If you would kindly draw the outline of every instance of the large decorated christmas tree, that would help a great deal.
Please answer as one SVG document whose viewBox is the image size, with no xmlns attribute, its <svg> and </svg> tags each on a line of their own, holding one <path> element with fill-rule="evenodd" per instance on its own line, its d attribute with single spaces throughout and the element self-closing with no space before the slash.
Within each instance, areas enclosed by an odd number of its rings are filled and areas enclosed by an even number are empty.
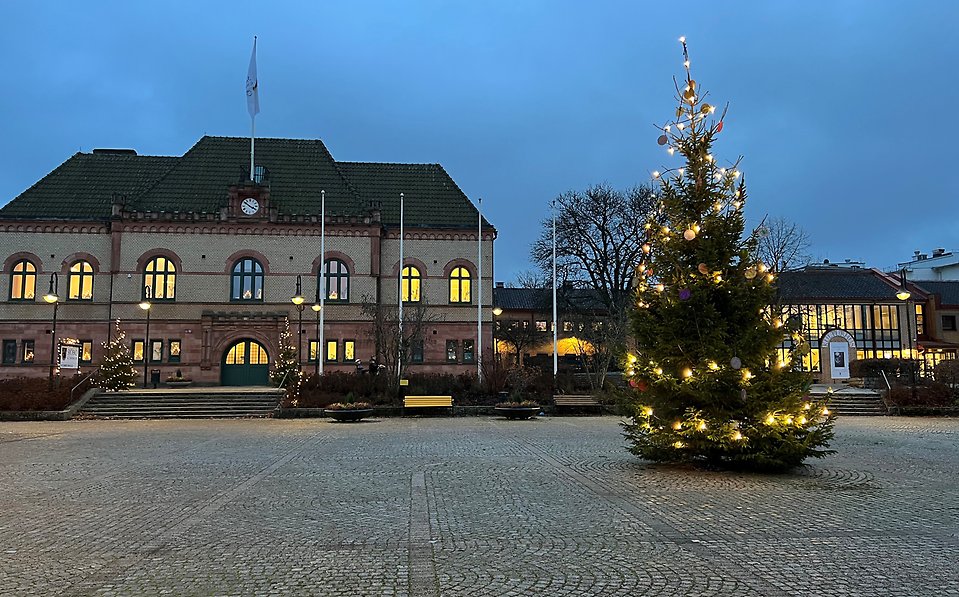
<svg viewBox="0 0 959 597">
<path fill-rule="evenodd" d="M 288 317 L 284 319 L 284 323 L 278 339 L 279 351 L 270 374 L 272 383 L 287 390 L 289 398 L 294 401 L 297 399 L 302 381 L 302 373 L 299 360 L 298 347 L 294 340 Z"/>
<path fill-rule="evenodd" d="M 646 225 L 645 259 L 637 267 L 636 307 L 632 324 L 637 349 L 627 362 L 633 388 L 630 418 L 624 427 L 633 452 L 645 459 L 668 462 L 698 462 L 718 467 L 782 470 L 796 466 L 809 456 L 822 457 L 832 436 L 833 417 L 824 404 L 808 399 L 809 375 L 800 371 L 798 355 L 777 349 L 786 334 L 793 334 L 794 351 L 805 351 L 796 320 L 783 320 L 776 305 L 776 275 L 757 259 L 755 250 L 762 227 L 745 235 L 746 186 L 737 161 L 723 167 L 712 153 L 713 143 L 724 127 L 725 108 L 719 114 L 691 73 L 686 41 L 681 37 L 686 77 L 678 83 L 676 116 L 663 126 L 658 141 L 671 156 L 684 157 L 684 163 L 652 175 L 659 183 L 658 204 Z"/>
<path fill-rule="evenodd" d="M 103 343 L 104 355 L 99 369 L 98 378 L 100 387 L 105 390 L 112 391 L 128 390 L 136 385 L 137 373 L 135 369 L 133 359 L 126 341 L 126 336 L 120 327 L 119 318 L 115 324 L 116 334 L 109 342 Z"/>
</svg>

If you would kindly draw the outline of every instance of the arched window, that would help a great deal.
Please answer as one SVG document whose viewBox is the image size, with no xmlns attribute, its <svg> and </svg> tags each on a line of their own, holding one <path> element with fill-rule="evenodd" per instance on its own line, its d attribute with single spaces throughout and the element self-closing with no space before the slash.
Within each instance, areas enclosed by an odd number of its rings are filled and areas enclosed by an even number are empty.
<svg viewBox="0 0 959 597">
<path fill-rule="evenodd" d="M 36 266 L 29 260 L 23 259 L 16 262 L 11 271 L 10 300 L 34 300 L 36 292 Z"/>
<path fill-rule="evenodd" d="M 325 277 L 327 281 L 327 289 L 325 301 L 346 302 L 349 300 L 349 271 L 347 265 L 342 261 L 338 259 L 328 259 L 325 264 Z M 318 278 L 317 298 L 318 302 L 323 291 L 322 278 Z"/>
<path fill-rule="evenodd" d="M 158 256 L 153 258 L 146 264 L 143 281 L 143 298 L 149 298 L 153 300 L 167 300 L 171 301 L 175 299 L 176 271 L 174 263 L 166 257 Z"/>
<path fill-rule="evenodd" d="M 263 268 L 259 261 L 252 258 L 244 258 L 236 262 L 232 270 L 231 283 L 231 301 L 263 301 Z"/>
<path fill-rule="evenodd" d="M 405 266 L 402 271 L 401 295 L 404 302 L 420 302 L 421 298 L 421 274 L 418 268 L 414 266 Z"/>
<path fill-rule="evenodd" d="M 470 273 L 465 267 L 457 267 L 452 270 L 449 280 L 449 301 L 452 303 L 471 303 L 471 280 Z"/>
<path fill-rule="evenodd" d="M 93 301 L 93 294 L 94 270 L 91 264 L 83 259 L 72 264 L 69 270 L 68 299 L 74 300 Z"/>
</svg>

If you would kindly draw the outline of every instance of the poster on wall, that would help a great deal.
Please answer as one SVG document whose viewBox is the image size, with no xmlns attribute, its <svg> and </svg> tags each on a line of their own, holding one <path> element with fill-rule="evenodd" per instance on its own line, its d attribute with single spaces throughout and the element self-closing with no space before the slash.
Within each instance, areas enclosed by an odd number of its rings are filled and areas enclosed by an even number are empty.
<svg viewBox="0 0 959 597">
<path fill-rule="evenodd" d="M 61 345 L 60 350 L 60 369 L 78 369 L 79 367 L 80 346 L 74 345 Z"/>
<path fill-rule="evenodd" d="M 831 377 L 835 379 L 847 379 L 850 377 L 849 364 L 849 344 L 845 342 L 829 342 Z"/>
</svg>

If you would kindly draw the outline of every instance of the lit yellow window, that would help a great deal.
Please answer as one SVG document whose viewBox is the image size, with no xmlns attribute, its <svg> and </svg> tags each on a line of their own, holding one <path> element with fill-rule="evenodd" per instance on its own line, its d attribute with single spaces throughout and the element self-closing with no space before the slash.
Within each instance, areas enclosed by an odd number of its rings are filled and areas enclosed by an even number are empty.
<svg viewBox="0 0 959 597">
<path fill-rule="evenodd" d="M 326 358 L 327 361 L 337 361 L 338 343 L 335 339 L 327 341 Z"/>
<path fill-rule="evenodd" d="M 309 343 L 309 355 L 308 360 L 311 362 L 315 362 L 317 358 L 317 355 L 319 347 L 319 342 L 315 340 L 311 340 Z"/>
<path fill-rule="evenodd" d="M 133 361 L 143 361 L 144 357 L 144 341 L 140 340 L 135 340 L 133 343 Z"/>
<path fill-rule="evenodd" d="M 156 257 L 147 263 L 144 273 L 144 286 L 143 297 L 158 300 L 171 300 L 175 299 L 175 294 L 176 272 L 175 266 L 168 258 L 162 257 Z"/>
<path fill-rule="evenodd" d="M 75 300 L 92 300 L 93 296 L 93 284 L 94 278 L 92 265 L 86 261 L 77 261 L 70 267 L 69 280 L 69 290 L 68 299 Z"/>
<path fill-rule="evenodd" d="M 404 266 L 402 273 L 402 300 L 405 302 L 419 302 L 421 299 L 421 272 L 414 266 Z"/>
<path fill-rule="evenodd" d="M 355 341 L 351 340 L 344 340 L 344 361 L 351 361 L 355 360 Z"/>
<path fill-rule="evenodd" d="M 461 266 L 453 269 L 450 275 L 450 303 L 457 303 L 462 302 L 467 303 L 471 302 L 471 279 L 469 271 Z"/>
<path fill-rule="evenodd" d="M 11 283 L 10 300 L 33 300 L 35 297 L 36 285 L 36 268 L 34 264 L 27 260 L 21 260 L 14 265 L 11 276 Z"/>
</svg>

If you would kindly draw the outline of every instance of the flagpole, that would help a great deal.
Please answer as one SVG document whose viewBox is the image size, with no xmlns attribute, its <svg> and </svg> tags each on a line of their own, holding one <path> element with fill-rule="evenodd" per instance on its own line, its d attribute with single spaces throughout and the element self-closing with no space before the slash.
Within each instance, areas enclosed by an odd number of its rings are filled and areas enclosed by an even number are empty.
<svg viewBox="0 0 959 597">
<path fill-rule="evenodd" d="M 476 348 L 477 370 L 478 381 L 482 382 L 482 350 L 483 346 L 482 329 L 482 304 L 483 296 L 482 289 L 483 285 L 482 250 L 482 199 L 478 198 L 478 235 L 477 250 L 478 274 L 477 279 L 478 283 L 477 302 L 477 344 Z"/>
<path fill-rule="evenodd" d="M 403 348 L 403 305 L 402 288 L 404 265 L 403 245 L 404 239 L 404 193 L 400 193 L 400 230 L 399 253 L 398 319 L 398 326 L 399 334 L 397 362 L 397 371 L 398 381 L 401 377 Z"/>
<path fill-rule="evenodd" d="M 248 111 L 251 117 L 251 136 L 250 159 L 250 171 L 249 180 L 255 181 L 255 161 L 254 157 L 255 141 L 255 116 L 259 111 L 258 88 L 258 78 L 256 66 L 256 53 L 257 37 L 254 35 L 254 44 L 247 75 L 246 84 L 246 91 Z"/>
<path fill-rule="evenodd" d="M 554 386 L 558 370 L 558 353 L 557 330 L 557 290 L 556 255 L 556 215 L 555 202 L 551 204 L 552 210 L 552 277 L 553 286 L 552 290 L 553 330 L 553 368 Z"/>
<path fill-rule="evenodd" d="M 328 291 L 328 278 L 326 270 L 325 245 L 325 190 L 321 190 L 321 237 L 320 252 L 321 256 L 320 271 L 320 287 L 321 291 L 320 296 L 320 325 L 317 351 L 318 367 L 319 375 L 323 375 L 324 371 L 324 362 L 326 354 L 325 340 L 325 301 Z"/>
</svg>

